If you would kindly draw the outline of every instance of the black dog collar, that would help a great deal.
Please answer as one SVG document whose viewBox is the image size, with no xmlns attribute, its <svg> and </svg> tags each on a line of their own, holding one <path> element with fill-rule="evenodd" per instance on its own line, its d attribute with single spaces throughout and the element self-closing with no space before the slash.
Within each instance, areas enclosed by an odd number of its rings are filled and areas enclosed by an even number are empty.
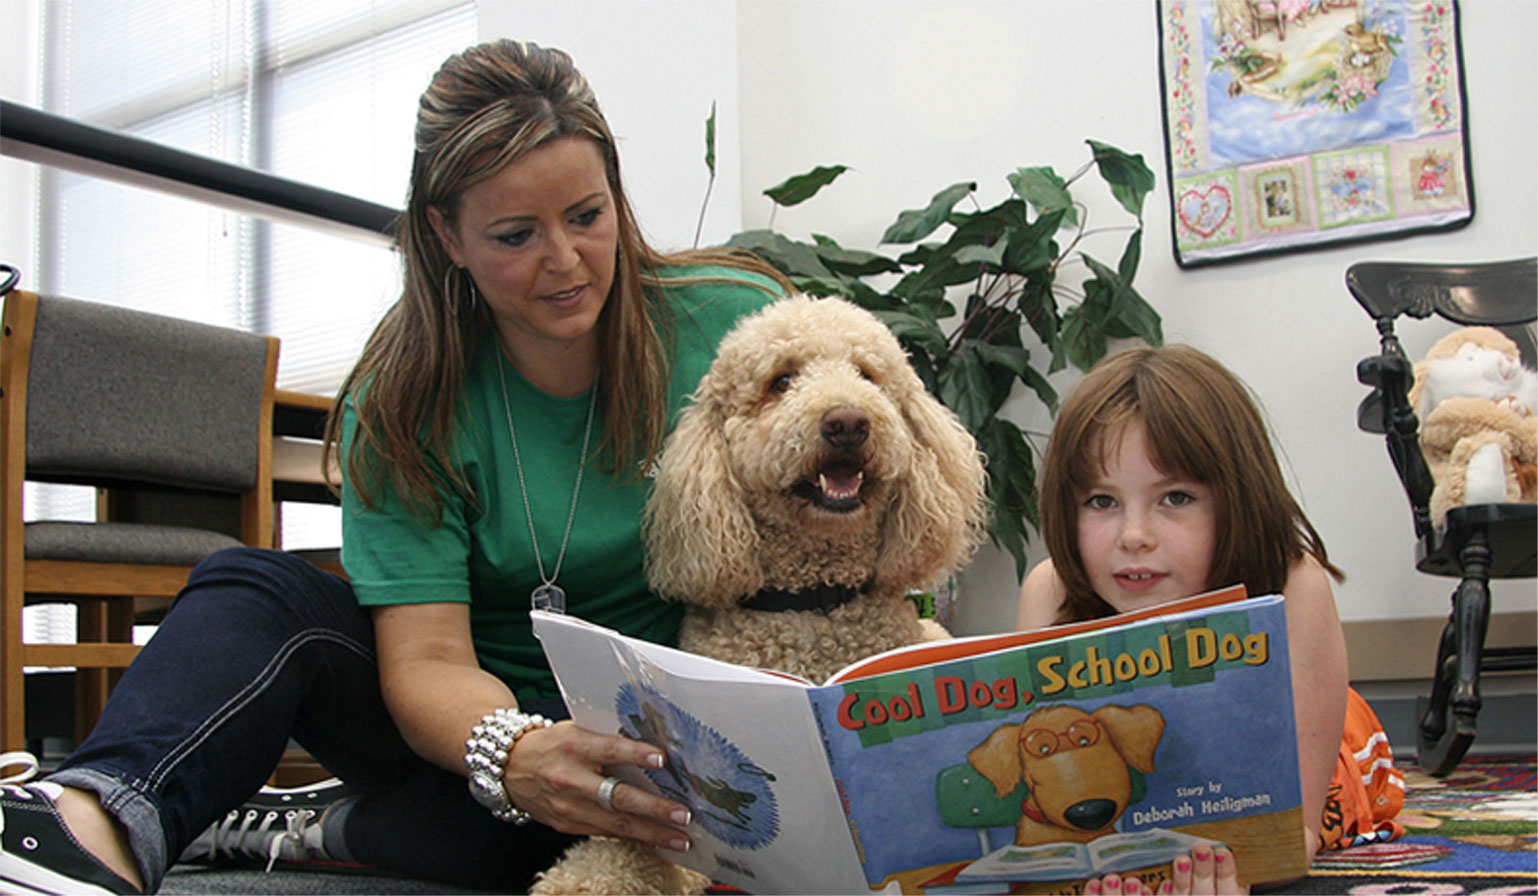
<svg viewBox="0 0 1538 896">
<path fill-rule="evenodd" d="M 797 590 L 766 588 L 740 602 L 740 607 L 769 612 L 798 611 L 817 611 L 825 614 L 866 592 L 869 587 L 869 582 L 857 588 L 849 586 L 821 583 Z"/>
</svg>

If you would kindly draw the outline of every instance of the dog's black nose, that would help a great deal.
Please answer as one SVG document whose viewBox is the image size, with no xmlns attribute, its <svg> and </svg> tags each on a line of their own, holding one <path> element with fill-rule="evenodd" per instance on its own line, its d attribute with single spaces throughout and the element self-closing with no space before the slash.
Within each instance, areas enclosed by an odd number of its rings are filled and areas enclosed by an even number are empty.
<svg viewBox="0 0 1538 896">
<path fill-rule="evenodd" d="M 1112 800 L 1102 798 L 1085 800 L 1070 806 L 1064 813 L 1065 820 L 1079 829 L 1090 831 L 1103 829 L 1113 821 L 1117 812 L 1117 804 Z"/>
<path fill-rule="evenodd" d="M 868 438 L 870 427 L 869 419 L 863 410 L 851 407 L 840 407 L 829 410 L 823 417 L 821 423 L 821 432 L 823 439 L 833 446 L 843 448 L 852 448 L 860 445 Z"/>
</svg>

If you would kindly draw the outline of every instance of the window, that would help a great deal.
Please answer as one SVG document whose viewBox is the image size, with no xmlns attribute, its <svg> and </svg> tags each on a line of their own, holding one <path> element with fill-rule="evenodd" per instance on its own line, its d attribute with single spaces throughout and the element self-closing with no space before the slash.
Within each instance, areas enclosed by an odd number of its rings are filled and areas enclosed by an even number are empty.
<svg viewBox="0 0 1538 896">
<path fill-rule="evenodd" d="M 44 5 L 43 106 L 50 112 L 395 207 L 404 205 L 417 99 L 443 58 L 475 41 L 475 3 L 458 0 L 233 0 L 210 4 L 108 0 L 58 0 Z M 392 251 L 375 244 L 254 218 L 169 195 L 51 169 L 41 175 L 38 289 L 280 336 L 279 387 L 328 394 L 338 386 L 378 318 L 399 292 L 399 268 Z"/>
<path fill-rule="evenodd" d="M 417 99 L 442 60 L 476 40 L 476 4 L 462 0 L 246 0 L 193 4 L 171 0 L 52 0 L 42 5 L 42 106 L 48 112 L 398 208 L 405 203 Z M 381 245 L 259 219 L 171 195 L 44 167 L 40 172 L 36 270 L 31 289 L 277 335 L 281 340 L 279 388 L 333 394 L 383 312 L 399 294 L 400 272 L 395 254 Z M 29 518 L 90 519 L 95 509 L 90 490 L 28 488 Z M 296 506 L 284 513 L 284 545 L 336 544 L 334 514 Z"/>
</svg>

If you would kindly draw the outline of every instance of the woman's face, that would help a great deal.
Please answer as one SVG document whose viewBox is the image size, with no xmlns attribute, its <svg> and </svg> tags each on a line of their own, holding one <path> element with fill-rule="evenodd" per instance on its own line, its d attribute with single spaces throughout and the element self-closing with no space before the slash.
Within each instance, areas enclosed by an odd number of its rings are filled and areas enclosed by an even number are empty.
<svg viewBox="0 0 1538 896">
<path fill-rule="evenodd" d="M 456 220 L 449 222 L 435 206 L 428 209 L 429 220 L 447 253 L 457 265 L 467 268 L 492 314 L 502 343 L 517 368 L 538 383 L 540 371 L 571 364 L 596 363 L 597 322 L 614 280 L 618 235 L 616 211 L 599 146 L 589 138 L 572 136 L 546 143 L 509 163 L 497 174 L 463 191 Z"/>
<path fill-rule="evenodd" d="M 1077 534 L 1081 558 L 1095 592 L 1118 611 L 1123 612 L 1208 591 L 1216 539 L 1216 504 L 1212 490 L 1204 484 L 1158 470 L 1147 449 L 1144 425 L 1130 422 L 1123 431 L 1114 454 L 1106 458 L 1104 470 L 1090 488 L 1077 496 Z"/>
</svg>

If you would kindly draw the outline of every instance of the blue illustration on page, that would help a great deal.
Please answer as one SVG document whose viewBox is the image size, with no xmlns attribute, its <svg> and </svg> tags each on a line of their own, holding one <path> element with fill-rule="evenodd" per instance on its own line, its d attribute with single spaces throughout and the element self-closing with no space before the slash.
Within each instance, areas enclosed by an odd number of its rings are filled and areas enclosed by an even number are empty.
<svg viewBox="0 0 1538 896">
<path fill-rule="evenodd" d="M 709 832 L 731 846 L 755 850 L 772 842 L 779 833 L 780 823 L 773 787 L 776 776 L 759 765 L 730 741 L 644 684 L 622 683 L 616 697 L 616 710 L 623 735 L 659 746 L 667 755 L 666 765 L 661 770 L 646 769 L 645 774 L 663 794 L 690 807 L 696 820 Z"/>
</svg>

